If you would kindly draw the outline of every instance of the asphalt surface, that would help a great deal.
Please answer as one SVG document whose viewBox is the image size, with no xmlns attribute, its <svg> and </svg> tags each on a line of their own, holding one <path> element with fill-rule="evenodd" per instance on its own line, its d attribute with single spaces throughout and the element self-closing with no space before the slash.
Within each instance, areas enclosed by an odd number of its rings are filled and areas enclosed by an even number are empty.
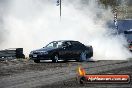
<svg viewBox="0 0 132 88">
<path fill-rule="evenodd" d="M 110 88 L 114 88 L 112 87 L 118 88 L 116 87 L 125 88 L 132 88 L 132 83 L 126 84 L 86 84 L 82 85 L 78 84 L 76 78 L 77 74 L 77 70 L 78 66 L 82 66 L 86 71 L 89 74 L 104 74 L 108 73 L 121 74 L 130 74 L 132 77 L 132 61 L 117 61 L 115 60 L 90 62 L 77 62 L 73 61 L 65 63 L 64 62 L 54 63 L 48 62 L 34 63 L 33 61 L 27 60 L 14 60 L 10 61 L 1 61 L 0 64 L 0 88 L 65 88 L 69 87 L 76 88 L 85 88 L 85 87 L 101 88 L 105 87 Z"/>
</svg>

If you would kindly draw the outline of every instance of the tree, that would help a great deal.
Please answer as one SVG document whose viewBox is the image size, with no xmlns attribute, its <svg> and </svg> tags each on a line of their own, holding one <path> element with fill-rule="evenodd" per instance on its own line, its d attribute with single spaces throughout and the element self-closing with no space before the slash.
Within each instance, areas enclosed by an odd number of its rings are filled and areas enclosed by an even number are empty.
<svg viewBox="0 0 132 88">
<path fill-rule="evenodd" d="M 99 0 L 100 2 L 100 3 L 104 4 L 106 8 L 109 6 L 114 7 L 118 5 L 117 0 Z"/>
</svg>

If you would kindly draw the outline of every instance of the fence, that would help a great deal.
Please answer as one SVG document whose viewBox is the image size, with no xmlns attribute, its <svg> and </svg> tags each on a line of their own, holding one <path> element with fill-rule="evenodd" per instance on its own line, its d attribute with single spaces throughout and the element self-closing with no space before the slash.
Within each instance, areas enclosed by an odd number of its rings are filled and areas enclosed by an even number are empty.
<svg viewBox="0 0 132 88">
<path fill-rule="evenodd" d="M 1 60 L 10 59 L 23 58 L 25 58 L 25 55 L 23 53 L 23 48 L 9 48 L 11 49 L 0 50 L 0 58 Z"/>
</svg>

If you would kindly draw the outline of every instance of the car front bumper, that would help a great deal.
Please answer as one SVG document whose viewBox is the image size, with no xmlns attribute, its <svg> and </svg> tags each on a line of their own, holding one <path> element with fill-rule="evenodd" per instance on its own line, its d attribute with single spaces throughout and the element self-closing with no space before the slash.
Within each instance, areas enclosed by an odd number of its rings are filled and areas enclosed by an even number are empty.
<svg viewBox="0 0 132 88">
<path fill-rule="evenodd" d="M 45 54 L 41 55 L 35 54 L 29 54 L 29 58 L 33 60 L 39 59 L 40 60 L 51 60 L 51 55 L 46 54 L 45 56 Z"/>
</svg>

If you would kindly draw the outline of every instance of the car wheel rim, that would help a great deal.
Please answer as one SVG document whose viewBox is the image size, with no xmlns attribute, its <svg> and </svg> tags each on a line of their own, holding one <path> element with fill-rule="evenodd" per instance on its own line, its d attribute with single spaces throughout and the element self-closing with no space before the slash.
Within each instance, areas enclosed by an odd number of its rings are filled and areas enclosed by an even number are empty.
<svg viewBox="0 0 132 88">
<path fill-rule="evenodd" d="M 56 54 L 55 58 L 55 62 L 58 62 L 58 56 Z"/>
<path fill-rule="evenodd" d="M 82 52 L 80 58 L 81 56 L 81 60 L 85 61 L 87 58 L 86 57 L 86 53 L 84 52 Z"/>
</svg>

